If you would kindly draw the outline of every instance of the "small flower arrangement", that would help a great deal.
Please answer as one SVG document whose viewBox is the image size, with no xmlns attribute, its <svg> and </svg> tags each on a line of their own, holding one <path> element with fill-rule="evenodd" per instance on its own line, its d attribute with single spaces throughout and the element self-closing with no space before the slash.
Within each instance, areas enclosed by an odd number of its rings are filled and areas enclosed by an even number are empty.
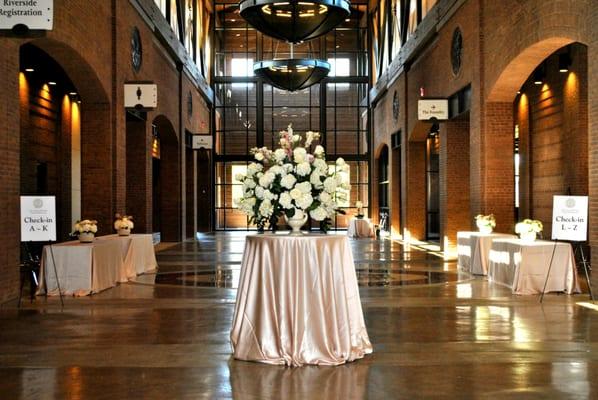
<svg viewBox="0 0 598 400">
<path fill-rule="evenodd" d="M 543 231 L 543 226 L 542 221 L 529 219 L 525 219 L 521 222 L 517 223 L 515 227 L 515 231 L 517 234 L 534 233 L 539 233 Z"/>
<path fill-rule="evenodd" d="M 279 148 L 273 151 L 265 147 L 250 150 L 256 161 L 248 165 L 246 174 L 236 174 L 235 179 L 243 184 L 243 197 L 235 199 L 237 205 L 257 226 L 259 231 L 263 231 L 267 223 L 274 232 L 279 218 L 284 215 L 289 219 L 305 219 L 309 217 L 320 222 L 320 229 L 325 232 L 331 227 L 331 217 L 337 213 L 344 214 L 344 211 L 339 209 L 338 201 L 346 201 L 349 185 L 338 171 L 348 171 L 349 167 L 341 157 L 336 160 L 336 168 L 329 168 L 326 161 L 324 148 L 320 145 L 316 145 L 312 154 L 308 152 L 314 141 L 319 139 L 319 133 L 306 131 L 304 143 L 301 136 L 294 133 L 291 124 L 287 129 L 279 133 Z"/>
<path fill-rule="evenodd" d="M 476 225 L 479 228 L 485 227 L 494 228 L 496 227 L 496 222 L 495 217 L 493 214 L 485 215 L 479 214 L 475 217 Z"/>
<path fill-rule="evenodd" d="M 363 213 L 363 203 L 360 201 L 356 201 L 355 206 L 357 209 L 357 218 L 363 218 L 364 214 Z"/>
<path fill-rule="evenodd" d="M 114 229 L 118 231 L 119 235 L 127 235 L 134 228 L 133 217 L 125 215 L 115 214 L 116 219 L 114 223 Z"/>
<path fill-rule="evenodd" d="M 74 228 L 74 233 L 75 235 L 79 235 L 85 233 L 90 233 L 94 234 L 97 233 L 97 222 L 98 221 L 94 220 L 84 219 L 86 220 L 80 220 L 75 223 Z"/>
</svg>

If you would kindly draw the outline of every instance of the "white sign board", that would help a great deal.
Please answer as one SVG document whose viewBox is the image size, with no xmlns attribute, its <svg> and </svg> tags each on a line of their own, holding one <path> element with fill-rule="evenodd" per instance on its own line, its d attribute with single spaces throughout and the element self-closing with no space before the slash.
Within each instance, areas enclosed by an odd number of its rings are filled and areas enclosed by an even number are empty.
<svg viewBox="0 0 598 400">
<path fill-rule="evenodd" d="M 21 233 L 21 241 L 39 241 L 43 242 L 52 241 L 56 241 L 56 221 L 55 196 L 20 196 L 20 203 Z"/>
<path fill-rule="evenodd" d="M 124 85 L 124 96 L 125 108 L 156 108 L 158 99 L 157 94 L 157 84 L 138 84 L 130 83 Z"/>
<path fill-rule="evenodd" d="M 52 30 L 53 26 L 53 0 L 0 0 L 0 29 L 11 29 L 17 25 L 25 25 L 31 30 Z"/>
<path fill-rule="evenodd" d="M 201 148 L 208 149 L 212 149 L 213 140 L 211 135 L 192 135 L 192 149 L 196 150 Z"/>
<path fill-rule="evenodd" d="M 448 99 L 422 99 L 418 101 L 418 120 L 428 120 L 432 118 L 436 118 L 438 120 L 448 120 L 449 116 L 449 112 Z"/>
<path fill-rule="evenodd" d="M 554 196 L 553 201 L 552 238 L 554 240 L 581 241 L 586 241 L 587 237 L 588 209 L 588 196 Z"/>
</svg>

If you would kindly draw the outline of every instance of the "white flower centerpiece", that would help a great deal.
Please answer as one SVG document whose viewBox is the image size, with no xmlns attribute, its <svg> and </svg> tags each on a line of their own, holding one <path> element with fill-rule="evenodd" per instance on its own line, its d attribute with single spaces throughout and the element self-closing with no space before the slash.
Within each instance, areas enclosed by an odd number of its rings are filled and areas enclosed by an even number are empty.
<svg viewBox="0 0 598 400">
<path fill-rule="evenodd" d="M 89 243 L 93 242 L 95 235 L 97 232 L 97 221 L 95 220 L 83 219 L 85 220 L 80 220 L 75 223 L 74 228 L 74 235 L 77 235 L 81 243 Z"/>
<path fill-rule="evenodd" d="M 114 229 L 117 230 L 119 236 L 129 236 L 132 229 L 134 228 L 133 217 L 125 215 L 115 214 L 116 219 L 114 223 Z"/>
<path fill-rule="evenodd" d="M 234 200 L 237 205 L 257 226 L 259 231 L 264 231 L 266 224 L 275 232 L 279 217 L 284 216 L 295 234 L 299 234 L 301 226 L 305 224 L 310 217 L 320 223 L 320 229 L 325 232 L 330 228 L 331 218 L 336 213 L 345 214 L 344 210 L 339 209 L 338 201 L 346 201 L 350 183 L 344 181 L 342 172 L 348 171 L 349 167 L 341 157 L 336 160 L 336 167 L 329 168 L 326 161 L 324 148 L 320 145 L 315 146 L 312 153 L 308 152 L 313 142 L 319 139 L 319 133 L 307 131 L 304 143 L 301 136 L 294 133 L 291 124 L 287 130 L 280 132 L 280 147 L 274 151 L 264 147 L 251 149 L 256 161 L 247 166 L 247 174 L 236 174 L 235 179 L 243 184 L 243 197 Z"/>
<path fill-rule="evenodd" d="M 475 217 L 476 225 L 478 228 L 480 233 L 486 234 L 490 234 L 496 226 L 496 222 L 494 214 L 485 215 L 479 214 Z"/>
<path fill-rule="evenodd" d="M 357 212 L 356 217 L 360 219 L 361 219 L 364 217 L 363 210 L 363 203 L 360 201 L 356 201 L 355 206 L 357 208 Z"/>
<path fill-rule="evenodd" d="M 521 240 L 529 242 L 533 242 L 535 240 L 538 233 L 542 232 L 543 228 L 543 225 L 541 221 L 537 220 L 528 219 L 524 219 L 523 221 L 516 224 L 515 228 L 515 232 L 520 235 Z"/>
</svg>

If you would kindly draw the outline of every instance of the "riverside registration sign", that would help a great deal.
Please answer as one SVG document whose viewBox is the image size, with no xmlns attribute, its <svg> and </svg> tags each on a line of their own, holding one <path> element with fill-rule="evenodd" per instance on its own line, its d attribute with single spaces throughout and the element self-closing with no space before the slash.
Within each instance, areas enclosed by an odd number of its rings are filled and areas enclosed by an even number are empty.
<svg viewBox="0 0 598 400">
<path fill-rule="evenodd" d="M 53 26 L 53 0 L 0 0 L 0 30 L 9 30 L 19 26 L 25 26 L 31 30 L 52 30 Z"/>
<path fill-rule="evenodd" d="M 588 196 L 553 196 L 552 240 L 582 241 L 586 241 L 587 237 L 588 209 Z"/>
</svg>

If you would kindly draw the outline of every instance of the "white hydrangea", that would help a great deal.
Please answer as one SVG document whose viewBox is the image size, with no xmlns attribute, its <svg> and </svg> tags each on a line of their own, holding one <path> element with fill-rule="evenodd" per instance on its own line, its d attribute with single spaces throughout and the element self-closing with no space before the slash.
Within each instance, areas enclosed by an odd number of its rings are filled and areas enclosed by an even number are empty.
<svg viewBox="0 0 598 400">
<path fill-rule="evenodd" d="M 291 173 L 292 172 L 294 168 L 292 164 L 287 163 L 282 166 L 285 170 L 287 173 Z"/>
<path fill-rule="evenodd" d="M 336 165 L 338 166 L 342 166 L 346 164 L 345 160 L 341 157 L 339 157 L 336 161 Z"/>
<path fill-rule="evenodd" d="M 276 200 L 278 197 L 279 196 L 275 194 L 268 190 L 265 190 L 263 195 L 264 199 L 271 200 Z"/>
<path fill-rule="evenodd" d="M 245 190 L 250 189 L 251 189 L 255 188 L 256 184 L 254 180 L 252 179 L 245 179 L 247 180 L 243 181 L 243 187 Z"/>
<path fill-rule="evenodd" d="M 278 165 L 274 165 L 267 171 L 275 175 L 284 175 L 286 174 L 286 170 L 282 167 Z"/>
<path fill-rule="evenodd" d="M 264 188 L 261 186 L 257 186 L 255 189 L 255 194 L 257 198 L 261 200 L 262 199 L 264 198 Z"/>
<path fill-rule="evenodd" d="M 336 190 L 338 184 L 337 179 L 336 179 L 332 177 L 327 177 L 329 178 L 326 178 L 324 182 L 323 181 L 325 191 L 329 193 L 334 193 Z"/>
<path fill-rule="evenodd" d="M 264 160 L 264 156 L 261 152 L 257 152 L 259 153 L 256 153 L 254 157 L 255 157 L 255 159 L 259 161 L 263 161 Z"/>
<path fill-rule="evenodd" d="M 300 176 L 305 176 L 310 174 L 311 172 L 311 165 L 309 164 L 310 163 L 306 161 L 297 165 L 296 170 L 297 174 Z"/>
<path fill-rule="evenodd" d="M 272 204 L 270 200 L 266 199 L 265 198 L 260 205 L 259 209 L 260 215 L 264 217 L 268 217 L 272 215 L 274 209 Z"/>
<path fill-rule="evenodd" d="M 323 204 L 328 204 L 333 200 L 331 195 L 328 192 L 324 191 L 320 193 L 319 198 L 320 202 Z"/>
<path fill-rule="evenodd" d="M 290 192 L 290 195 L 292 199 L 296 201 L 298 200 L 304 195 L 302 191 L 297 188 L 293 188 Z"/>
<path fill-rule="evenodd" d="M 247 167 L 247 177 L 253 177 L 256 173 L 260 172 L 263 168 L 262 164 L 252 163 Z"/>
<path fill-rule="evenodd" d="M 285 209 L 289 209 L 293 207 L 292 203 L 292 199 L 289 193 L 290 192 L 284 192 L 280 194 L 280 196 L 279 201 L 283 208 L 284 207 Z"/>
<path fill-rule="evenodd" d="M 313 202 L 313 197 L 309 194 L 303 194 L 300 198 L 295 201 L 295 202 L 299 208 L 304 209 L 304 210 L 310 207 Z"/>
<path fill-rule="evenodd" d="M 328 213 L 325 209 L 321 207 L 318 207 L 313 210 L 312 209 L 309 213 L 311 217 L 312 218 L 317 221 L 321 221 L 327 218 L 328 217 Z"/>
<path fill-rule="evenodd" d="M 235 176 L 235 180 L 239 182 L 243 182 L 243 181 L 245 178 L 245 176 L 241 173 L 237 173 Z"/>
<path fill-rule="evenodd" d="M 320 173 L 325 174 L 328 172 L 328 166 L 324 159 L 316 159 L 313 164 L 314 166 Z"/>
<path fill-rule="evenodd" d="M 301 147 L 298 147 L 293 150 L 293 158 L 295 163 L 298 164 L 305 162 L 307 157 L 307 153 L 306 149 Z"/>
<path fill-rule="evenodd" d="M 276 177 L 275 174 L 272 173 L 269 171 L 259 178 L 259 183 L 261 187 L 267 188 L 271 185 Z"/>
<path fill-rule="evenodd" d="M 317 189 L 321 189 L 323 186 L 321 179 L 322 175 L 316 170 L 310 174 L 310 183 Z"/>
<path fill-rule="evenodd" d="M 311 193 L 312 189 L 312 187 L 311 183 L 306 181 L 295 185 L 295 188 L 299 189 L 302 193 L 306 194 Z"/>
<path fill-rule="evenodd" d="M 324 149 L 321 145 L 317 145 L 314 150 L 314 154 L 316 157 L 320 157 L 324 155 Z"/>
<path fill-rule="evenodd" d="M 293 175 L 289 174 L 287 175 L 285 175 L 281 180 L 281 186 L 288 189 L 292 189 L 295 184 L 297 180 Z"/>
<path fill-rule="evenodd" d="M 284 149 L 280 149 L 275 150 L 274 155 L 275 160 L 278 162 L 283 162 L 287 155 L 287 153 Z"/>
</svg>

